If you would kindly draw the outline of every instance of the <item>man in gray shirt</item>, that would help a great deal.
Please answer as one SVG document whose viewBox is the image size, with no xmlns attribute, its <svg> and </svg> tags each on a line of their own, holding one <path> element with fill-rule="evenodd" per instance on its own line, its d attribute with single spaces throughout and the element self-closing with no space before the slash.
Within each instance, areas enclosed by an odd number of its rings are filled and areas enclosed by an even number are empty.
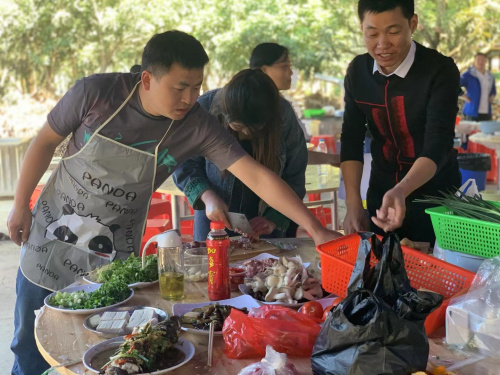
<svg viewBox="0 0 500 375">
<path fill-rule="evenodd" d="M 20 268 L 16 281 L 15 334 L 11 347 L 16 356 L 12 374 L 40 374 L 49 367 L 37 350 L 34 338 L 34 311 L 42 306 L 44 298 L 53 290 L 57 290 L 71 282 L 72 270 L 89 271 L 92 265 L 108 261 L 115 255 L 125 256 L 132 252 L 138 254 L 151 194 L 182 162 L 195 155 L 201 155 L 212 161 L 222 170 L 227 169 L 269 204 L 304 227 L 319 245 L 340 235 L 322 227 L 297 196 L 283 181 L 244 152 L 234 138 L 211 116 L 196 104 L 203 78 L 203 67 L 209 60 L 202 46 L 194 37 L 180 31 L 169 31 L 155 36 L 147 43 L 143 53 L 141 74 L 115 73 L 95 75 L 79 80 L 50 113 L 45 124 L 30 146 L 25 157 L 12 210 L 8 219 L 9 232 L 13 241 L 22 246 Z M 32 212 L 29 208 L 30 197 L 50 162 L 57 146 L 72 132 L 72 137 L 65 155 L 45 186 Z M 228 222 L 222 214 L 217 220 Z"/>
</svg>

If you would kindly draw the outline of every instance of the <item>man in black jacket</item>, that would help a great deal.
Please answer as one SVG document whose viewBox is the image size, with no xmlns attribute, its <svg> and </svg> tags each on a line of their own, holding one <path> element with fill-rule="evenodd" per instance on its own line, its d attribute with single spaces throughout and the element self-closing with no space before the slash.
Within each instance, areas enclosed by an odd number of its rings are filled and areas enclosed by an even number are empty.
<svg viewBox="0 0 500 375">
<path fill-rule="evenodd" d="M 459 91 L 459 72 L 452 59 L 412 41 L 412 35 L 418 23 L 413 0 L 359 0 L 358 12 L 368 53 L 356 57 L 349 66 L 345 81 L 345 111 L 341 142 L 341 166 L 346 188 L 347 215 L 343 223 L 346 233 L 369 229 L 369 221 L 363 209 L 360 193 L 363 156 L 363 143 L 367 125 L 372 134 L 371 148 L 373 157 L 372 170 L 367 198 L 368 210 L 373 222 L 370 229 L 379 233 L 396 230 L 401 238 L 406 237 L 414 241 L 434 242 L 435 238 L 430 219 L 424 211 L 428 206 L 411 201 L 427 194 L 438 194 L 438 190 L 447 190 L 460 185 L 461 179 L 453 143 L 455 118 L 458 110 L 457 102 Z"/>
</svg>

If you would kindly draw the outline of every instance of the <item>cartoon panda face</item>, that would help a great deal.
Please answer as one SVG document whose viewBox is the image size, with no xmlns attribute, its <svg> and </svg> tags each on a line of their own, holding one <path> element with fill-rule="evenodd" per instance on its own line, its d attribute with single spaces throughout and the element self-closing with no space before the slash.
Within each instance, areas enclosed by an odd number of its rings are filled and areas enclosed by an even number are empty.
<svg viewBox="0 0 500 375">
<path fill-rule="evenodd" d="M 103 254 L 110 254 L 114 251 L 114 246 L 113 242 L 114 238 L 113 232 L 120 227 L 117 225 L 107 226 L 101 223 L 99 218 L 91 215 L 81 216 L 75 213 L 71 206 L 65 205 L 63 208 L 63 215 L 57 220 L 49 224 L 46 229 L 45 237 L 54 240 L 56 239 L 60 241 L 72 244 L 79 248 L 84 249 Z"/>
</svg>

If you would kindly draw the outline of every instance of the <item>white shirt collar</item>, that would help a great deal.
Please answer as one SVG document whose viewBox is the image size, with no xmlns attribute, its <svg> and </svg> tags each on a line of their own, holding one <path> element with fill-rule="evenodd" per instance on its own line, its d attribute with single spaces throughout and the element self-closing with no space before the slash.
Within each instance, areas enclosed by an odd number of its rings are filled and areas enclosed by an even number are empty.
<svg viewBox="0 0 500 375">
<path fill-rule="evenodd" d="M 373 70 L 373 74 L 378 71 L 380 74 L 388 77 L 394 74 L 402 78 L 405 78 L 414 61 L 415 57 L 416 49 L 416 44 L 412 39 L 410 49 L 405 59 L 398 67 L 393 73 L 387 75 L 380 70 L 375 59 L 374 61 Z"/>
</svg>

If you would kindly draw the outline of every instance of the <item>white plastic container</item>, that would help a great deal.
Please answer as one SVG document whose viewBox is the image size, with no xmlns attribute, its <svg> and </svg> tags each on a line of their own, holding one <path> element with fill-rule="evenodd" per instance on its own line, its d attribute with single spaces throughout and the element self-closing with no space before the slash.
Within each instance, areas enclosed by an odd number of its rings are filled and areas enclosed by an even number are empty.
<svg viewBox="0 0 500 375">
<path fill-rule="evenodd" d="M 328 168 L 327 165 L 323 164 L 321 164 L 317 166 L 317 172 L 319 176 L 327 177 L 326 176 L 328 172 Z M 326 144 L 324 140 L 325 139 L 320 139 L 318 145 L 316 149 L 317 152 L 326 153 L 328 153 L 327 145 Z"/>
<path fill-rule="evenodd" d="M 495 201 L 500 202 L 500 190 L 484 190 L 480 192 L 481 195 L 483 200 L 491 201 Z"/>
<path fill-rule="evenodd" d="M 447 262 L 468 270 L 473 272 L 477 272 L 479 268 L 482 263 L 486 258 L 484 258 L 464 253 L 450 250 L 442 249 L 444 253 L 446 263 Z"/>
</svg>

